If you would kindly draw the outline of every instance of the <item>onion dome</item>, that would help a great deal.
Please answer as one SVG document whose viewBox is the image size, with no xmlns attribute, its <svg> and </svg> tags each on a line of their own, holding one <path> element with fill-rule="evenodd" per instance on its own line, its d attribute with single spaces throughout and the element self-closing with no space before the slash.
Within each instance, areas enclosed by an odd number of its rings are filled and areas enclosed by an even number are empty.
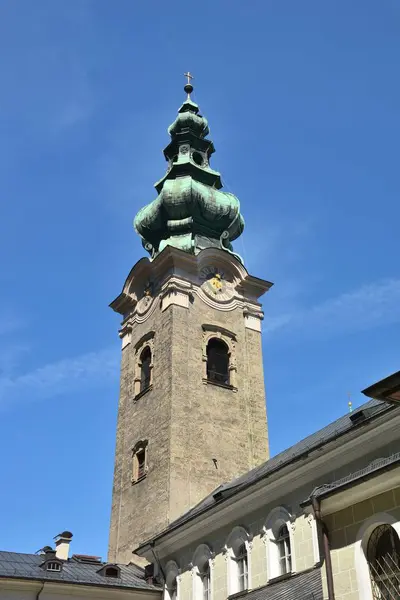
<svg viewBox="0 0 400 600">
<path fill-rule="evenodd" d="M 210 158 L 215 150 L 212 141 L 205 138 L 209 133 L 208 121 L 200 114 L 198 105 L 191 100 L 190 95 L 193 90 L 190 79 L 185 87 L 188 97 L 179 109 L 177 118 L 168 129 L 171 140 L 163 152 L 168 164 L 166 174 L 154 185 L 159 195 L 155 200 L 140 210 L 134 219 L 134 228 L 141 237 L 143 245 L 153 258 L 168 245 L 196 254 L 206 247 L 217 247 L 232 252 L 231 242 L 240 236 L 244 228 L 244 220 L 240 212 L 240 204 L 238 198 L 232 194 L 222 191 L 221 175 L 210 167 Z"/>
</svg>

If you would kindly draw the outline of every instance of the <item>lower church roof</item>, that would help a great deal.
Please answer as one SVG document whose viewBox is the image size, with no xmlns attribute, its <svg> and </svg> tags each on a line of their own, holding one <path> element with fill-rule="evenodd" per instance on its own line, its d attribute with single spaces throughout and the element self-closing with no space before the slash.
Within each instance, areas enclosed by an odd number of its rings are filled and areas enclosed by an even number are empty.
<svg viewBox="0 0 400 600">
<path fill-rule="evenodd" d="M 58 572 L 45 571 L 41 566 L 44 560 L 44 555 L 0 551 L 0 578 L 26 579 L 40 581 L 50 581 L 68 584 L 77 584 L 93 586 L 150 590 L 161 590 L 149 584 L 144 580 L 144 570 L 134 564 L 124 565 L 118 565 L 121 577 L 106 577 L 98 572 L 105 563 L 83 563 L 72 558 L 62 562 L 62 570 Z"/>
</svg>

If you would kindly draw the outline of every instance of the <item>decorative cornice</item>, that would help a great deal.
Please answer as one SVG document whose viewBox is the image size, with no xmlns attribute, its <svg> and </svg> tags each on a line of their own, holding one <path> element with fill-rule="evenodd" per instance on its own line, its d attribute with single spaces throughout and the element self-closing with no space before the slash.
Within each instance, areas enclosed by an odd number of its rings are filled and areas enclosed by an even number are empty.
<svg viewBox="0 0 400 600">
<path fill-rule="evenodd" d="M 232 339 L 233 341 L 237 341 L 237 337 L 235 333 L 227 329 L 217 325 L 213 324 L 203 324 L 202 327 L 204 333 L 208 332 L 219 333 L 219 337 L 223 336 L 224 337 L 228 337 Z"/>
</svg>

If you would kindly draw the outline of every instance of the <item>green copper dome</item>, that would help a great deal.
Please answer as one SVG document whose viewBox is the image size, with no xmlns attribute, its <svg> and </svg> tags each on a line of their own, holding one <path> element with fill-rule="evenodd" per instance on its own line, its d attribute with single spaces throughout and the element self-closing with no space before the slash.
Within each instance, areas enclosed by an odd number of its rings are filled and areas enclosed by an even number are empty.
<svg viewBox="0 0 400 600">
<path fill-rule="evenodd" d="M 159 195 L 155 200 L 140 210 L 134 219 L 134 228 L 141 237 L 143 245 L 153 258 L 168 245 L 173 246 L 190 253 L 196 254 L 205 247 L 219 247 L 232 253 L 231 242 L 240 236 L 244 228 L 244 220 L 240 212 L 239 199 L 232 194 L 220 191 L 222 187 L 220 174 L 210 167 L 210 157 L 215 150 L 212 141 L 205 138 L 209 133 L 208 122 L 199 112 L 199 107 L 189 98 L 193 87 L 189 84 L 184 88 L 188 93 L 188 98 L 179 109 L 177 118 L 168 129 L 171 140 L 164 152 L 168 165 L 166 174 L 154 185 Z"/>
</svg>

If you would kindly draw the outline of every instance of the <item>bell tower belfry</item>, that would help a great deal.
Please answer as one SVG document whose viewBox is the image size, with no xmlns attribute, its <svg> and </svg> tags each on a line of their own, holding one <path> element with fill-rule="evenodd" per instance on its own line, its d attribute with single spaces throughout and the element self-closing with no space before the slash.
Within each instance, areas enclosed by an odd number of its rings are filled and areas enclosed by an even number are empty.
<svg viewBox="0 0 400 600">
<path fill-rule="evenodd" d="M 238 198 L 223 191 L 220 174 L 209 166 L 214 145 L 207 137 L 209 130 L 207 120 L 199 114 L 199 106 L 190 99 L 193 88 L 190 82 L 184 87 L 187 96 L 168 132 L 172 140 L 163 152 L 168 163 L 166 174 L 155 185 L 159 197 L 139 211 L 133 224 L 151 258 L 141 258 L 132 269 L 120 294 L 110 306 L 123 317 L 120 333 L 122 344 L 121 375 L 109 548 L 109 562 L 130 562 L 134 548 L 161 530 L 199 502 L 219 485 L 248 471 L 268 459 L 268 442 L 261 340 L 261 323 L 263 315 L 259 299 L 273 284 L 249 275 L 239 255 L 234 253 L 231 242 L 240 236 L 244 227 Z"/>
</svg>

